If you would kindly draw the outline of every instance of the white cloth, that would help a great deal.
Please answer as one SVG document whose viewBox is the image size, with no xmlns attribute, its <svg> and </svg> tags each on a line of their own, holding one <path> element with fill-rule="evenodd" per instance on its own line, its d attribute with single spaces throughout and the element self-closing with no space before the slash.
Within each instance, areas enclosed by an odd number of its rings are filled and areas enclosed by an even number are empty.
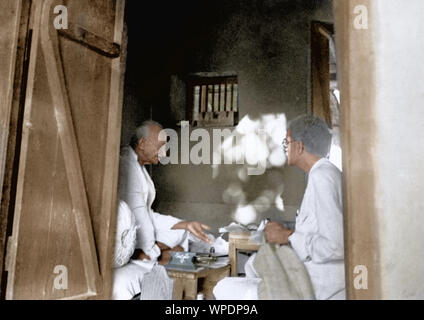
<svg viewBox="0 0 424 320">
<path fill-rule="evenodd" d="M 189 246 L 190 252 L 203 253 L 210 253 L 211 248 L 213 247 L 215 251 L 215 255 L 218 256 L 224 255 L 228 255 L 229 251 L 229 243 L 220 236 L 216 238 L 211 234 L 207 234 L 208 238 L 213 242 L 210 244 L 205 242 L 201 240 L 195 236 L 190 233 L 189 236 Z"/>
<path fill-rule="evenodd" d="M 185 230 L 171 230 L 172 227 L 181 220 L 171 216 L 163 215 L 153 211 L 151 206 L 154 201 L 156 194 L 155 188 L 153 182 L 144 166 L 141 166 L 138 161 L 138 157 L 134 150 L 129 146 L 123 148 L 121 152 L 119 174 L 119 198 L 127 203 L 135 216 L 137 227 L 138 225 L 136 248 L 142 249 L 152 260 L 157 259 L 160 254 L 160 250 L 155 243 L 157 241 L 161 242 L 170 247 L 182 245 L 185 251 L 188 249 L 188 242 Z"/>
<path fill-rule="evenodd" d="M 159 265 L 155 265 L 149 273 L 144 276 L 141 282 L 141 293 L 140 300 L 172 300 L 173 296 L 173 285 L 174 281 L 169 277 L 165 267 Z"/>
<path fill-rule="evenodd" d="M 307 270 L 304 264 L 298 257 L 293 248 L 287 245 L 281 245 L 266 243 L 260 247 L 253 264 L 255 270 L 262 281 L 258 289 L 258 297 L 262 300 L 315 300 L 314 289 Z"/>
<path fill-rule="evenodd" d="M 135 217 L 131 210 L 128 206 L 124 201 L 120 200 L 119 203 L 117 215 L 117 225 L 115 239 L 114 266 L 114 268 L 120 267 L 129 262 L 130 259 L 134 252 L 135 247 L 136 243 L 136 226 Z"/>
<path fill-rule="evenodd" d="M 214 288 L 213 293 L 217 301 L 218 300 L 258 300 L 258 287 L 261 282 L 260 278 L 231 277 L 225 277 L 224 279 L 220 280 Z"/>
<path fill-rule="evenodd" d="M 130 300 L 136 295 L 141 292 L 141 283 L 145 274 L 149 273 L 152 269 L 156 263 L 151 261 L 145 260 L 142 261 L 138 260 L 130 260 L 130 262 L 119 268 L 113 269 L 113 276 L 112 299 L 115 300 Z"/>
<path fill-rule="evenodd" d="M 317 299 L 329 299 L 336 297 L 343 297 L 345 288 L 344 257 L 343 222 L 342 195 L 342 179 L 340 170 L 326 159 L 322 158 L 314 164 L 309 173 L 307 186 L 297 218 L 295 231 L 289 238 L 290 243 L 298 256 L 304 263 L 311 279 Z"/>
<path fill-rule="evenodd" d="M 244 266 L 244 270 L 245 272 L 246 278 L 260 278 L 254 267 L 254 264 L 253 264 L 256 257 L 256 253 L 253 253 L 246 262 Z"/>
<path fill-rule="evenodd" d="M 250 256 L 244 266 L 246 277 L 227 277 L 219 281 L 213 290 L 214 295 L 216 300 L 258 300 L 258 288 L 262 281 L 259 276 L 256 272 L 253 266 L 253 262 L 256 256 L 256 253 Z"/>
</svg>

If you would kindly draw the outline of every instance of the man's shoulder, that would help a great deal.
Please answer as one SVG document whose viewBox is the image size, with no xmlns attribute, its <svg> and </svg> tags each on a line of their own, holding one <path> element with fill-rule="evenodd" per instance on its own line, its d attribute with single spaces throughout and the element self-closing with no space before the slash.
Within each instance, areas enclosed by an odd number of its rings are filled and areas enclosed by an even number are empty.
<svg viewBox="0 0 424 320">
<path fill-rule="evenodd" d="M 310 179 L 319 183 L 341 183 L 342 178 L 342 174 L 340 170 L 332 163 L 328 160 L 324 159 L 320 165 L 312 171 L 310 175 Z"/>
<path fill-rule="evenodd" d="M 320 168 L 317 169 L 322 169 L 319 171 L 324 172 L 326 172 L 330 174 L 333 174 L 341 176 L 341 172 L 337 166 L 332 163 L 332 162 L 327 159 L 324 160 Z"/>
<path fill-rule="evenodd" d="M 132 154 L 134 153 L 134 152 L 131 147 L 127 145 L 128 146 L 125 146 L 121 147 L 120 152 L 120 158 L 125 159 L 130 159 L 134 158 Z"/>
<path fill-rule="evenodd" d="M 134 152 L 130 146 L 124 146 L 126 147 L 122 147 L 120 151 L 120 163 L 127 164 L 138 164 L 138 162 L 136 156 L 135 154 L 134 156 Z"/>
<path fill-rule="evenodd" d="M 136 158 L 131 152 L 132 150 L 128 148 L 132 147 L 123 147 L 120 153 L 120 157 L 119 166 L 121 174 L 124 174 L 124 172 L 128 172 L 127 173 L 131 172 L 131 174 L 137 173 L 139 170 L 140 166 Z"/>
</svg>

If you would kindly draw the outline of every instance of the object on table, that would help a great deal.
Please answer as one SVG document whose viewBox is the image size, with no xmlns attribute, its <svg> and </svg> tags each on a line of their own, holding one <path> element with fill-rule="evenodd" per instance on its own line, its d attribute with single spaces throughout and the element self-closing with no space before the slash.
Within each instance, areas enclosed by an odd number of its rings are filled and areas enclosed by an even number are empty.
<svg viewBox="0 0 424 320">
<path fill-rule="evenodd" d="M 189 252 L 171 252 L 171 261 L 165 266 L 167 270 L 168 269 L 186 270 L 193 271 L 199 268 L 195 265 L 194 261 L 196 254 L 197 253 Z"/>
<path fill-rule="evenodd" d="M 195 271 L 201 268 L 219 268 L 225 266 L 229 264 L 229 260 L 228 255 L 222 256 L 217 256 L 212 253 L 205 253 L 183 252 L 171 252 L 171 260 L 166 266 L 166 270 L 180 270 Z"/>
<path fill-rule="evenodd" d="M 247 232 L 255 230 L 257 230 L 258 226 L 255 224 L 250 224 L 246 226 L 242 224 L 236 222 L 232 222 L 227 226 L 219 228 L 219 233 L 224 234 L 222 233 L 232 232 L 236 233 Z"/>
<path fill-rule="evenodd" d="M 189 251 L 191 252 L 202 253 L 210 253 L 211 248 L 213 247 L 215 251 L 215 255 L 218 256 L 228 255 L 229 250 L 229 246 L 228 241 L 224 240 L 221 236 L 216 238 L 211 234 L 208 234 L 208 237 L 212 240 L 211 244 L 209 244 L 203 241 L 192 241 L 191 239 L 189 246 Z"/>
</svg>

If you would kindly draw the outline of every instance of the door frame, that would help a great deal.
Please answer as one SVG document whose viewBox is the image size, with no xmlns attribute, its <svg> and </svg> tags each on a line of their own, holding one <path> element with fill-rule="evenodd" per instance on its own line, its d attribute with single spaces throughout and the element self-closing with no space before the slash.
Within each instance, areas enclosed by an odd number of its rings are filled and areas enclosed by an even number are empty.
<svg viewBox="0 0 424 320">
<path fill-rule="evenodd" d="M 11 45 L 10 48 L 9 64 L 10 68 L 8 73 L 1 73 L 4 83 L 8 83 L 8 90 L 5 98 L 0 104 L 0 114 L 5 116 L 1 117 L 0 152 L 0 265 L 0 299 L 4 299 L 6 288 L 6 283 L 7 275 L 4 269 L 7 250 L 8 236 L 11 236 L 14 207 L 14 200 L 16 193 L 16 184 L 19 161 L 23 114 L 25 98 L 27 71 L 29 60 L 29 52 L 31 37 L 31 32 L 29 28 L 30 22 L 30 13 L 32 2 L 31 0 L 4 0 L 1 4 L 7 6 L 10 11 L 6 10 L 2 11 L 7 13 L 13 28 L 1 28 L 0 33 L 2 39 L 9 37 Z"/>
</svg>

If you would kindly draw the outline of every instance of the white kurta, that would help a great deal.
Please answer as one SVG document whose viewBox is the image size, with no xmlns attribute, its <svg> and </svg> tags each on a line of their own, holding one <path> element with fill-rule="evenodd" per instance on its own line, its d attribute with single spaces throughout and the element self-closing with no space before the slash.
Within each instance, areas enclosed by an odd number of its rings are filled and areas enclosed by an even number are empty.
<svg viewBox="0 0 424 320">
<path fill-rule="evenodd" d="M 317 299 L 343 298 L 345 289 L 344 256 L 343 221 L 342 190 L 342 179 L 340 170 L 326 159 L 322 158 L 314 164 L 309 173 L 307 186 L 297 218 L 295 231 L 289 238 L 290 243 L 299 257 L 304 263 L 309 273 Z"/>
<path fill-rule="evenodd" d="M 137 154 L 131 147 L 127 146 L 122 149 L 120 158 L 119 181 L 119 195 L 120 199 L 126 202 L 134 213 L 138 227 L 137 232 L 137 242 L 136 247 L 142 250 L 154 260 L 160 255 L 160 250 L 154 242 L 159 241 L 171 247 L 179 245 L 184 241 L 185 235 L 185 231 L 181 230 L 171 230 L 172 227 L 181 220 L 171 216 L 163 215 L 153 211 L 151 206 L 154 201 L 156 194 L 155 188 L 153 182 L 144 166 L 139 165 Z"/>
<path fill-rule="evenodd" d="M 119 174 L 119 188 L 118 192 L 120 200 L 125 201 L 135 215 L 136 224 L 138 228 L 136 238 L 136 248 L 142 249 L 146 254 L 150 256 L 151 260 L 132 260 L 127 264 L 114 270 L 113 293 L 113 299 L 130 299 L 141 291 L 141 282 L 145 274 L 151 271 L 157 260 L 160 254 L 160 250 L 155 243 L 157 241 L 161 242 L 170 247 L 174 247 L 180 245 L 187 251 L 189 238 L 185 230 L 172 230 L 171 228 L 181 220 L 171 216 L 163 215 L 153 211 L 151 207 L 156 195 L 155 188 L 152 180 L 148 174 L 146 169 L 138 163 L 138 157 L 132 148 L 128 146 L 123 148 L 121 152 Z"/>
</svg>

